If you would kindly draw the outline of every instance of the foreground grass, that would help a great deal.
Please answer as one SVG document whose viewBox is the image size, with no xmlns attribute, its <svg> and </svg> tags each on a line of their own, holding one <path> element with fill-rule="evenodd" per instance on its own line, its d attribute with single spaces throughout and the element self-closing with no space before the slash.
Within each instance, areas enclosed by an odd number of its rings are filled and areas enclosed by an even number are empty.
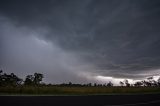
<svg viewBox="0 0 160 106">
<path fill-rule="evenodd" d="M 160 87 L 66 87 L 50 86 L 35 87 L 31 86 L 22 86 L 20 87 L 0 87 L 0 95 L 97 95 L 114 94 L 132 94 L 149 93 L 160 93 Z"/>
</svg>

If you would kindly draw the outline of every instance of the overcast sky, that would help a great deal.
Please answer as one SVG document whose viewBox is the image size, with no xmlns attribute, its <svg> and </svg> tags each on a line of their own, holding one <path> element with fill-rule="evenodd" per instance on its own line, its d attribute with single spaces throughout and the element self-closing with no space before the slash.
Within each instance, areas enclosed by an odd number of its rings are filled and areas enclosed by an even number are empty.
<svg viewBox="0 0 160 106">
<path fill-rule="evenodd" d="M 133 79 L 135 80 L 142 79 L 149 76 L 160 75 L 160 0 L 0 0 L 0 68 L 9 73 L 13 72 L 19 76 L 24 77 L 29 74 L 33 74 L 35 72 L 44 73 L 44 81 L 50 83 L 57 83 L 68 82 L 79 83 L 98 82 L 113 81 L 115 83 L 121 79 Z"/>
</svg>

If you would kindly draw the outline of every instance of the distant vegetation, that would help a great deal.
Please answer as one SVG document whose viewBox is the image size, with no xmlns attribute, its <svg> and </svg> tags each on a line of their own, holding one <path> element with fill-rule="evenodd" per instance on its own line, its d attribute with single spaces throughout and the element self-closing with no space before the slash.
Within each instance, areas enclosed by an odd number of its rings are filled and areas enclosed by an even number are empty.
<svg viewBox="0 0 160 106">
<path fill-rule="evenodd" d="M 14 73 L 8 74 L 2 72 L 4 71 L 0 70 L 0 94 L 52 94 L 81 94 L 79 95 L 88 94 L 99 94 L 118 93 L 160 93 L 160 78 L 156 81 L 151 77 L 147 78 L 147 80 L 139 81 L 132 84 L 129 83 L 128 80 L 121 81 L 119 82 L 120 86 L 113 86 L 113 84 L 114 83 L 110 82 L 104 84 L 100 84 L 94 83 L 95 84 L 90 83 L 86 84 L 73 84 L 72 82 L 59 84 L 48 84 L 42 83 L 42 79 L 44 78 L 44 75 L 40 73 L 35 73 L 32 75 L 27 75 L 24 80 L 20 78 L 16 75 Z"/>
</svg>

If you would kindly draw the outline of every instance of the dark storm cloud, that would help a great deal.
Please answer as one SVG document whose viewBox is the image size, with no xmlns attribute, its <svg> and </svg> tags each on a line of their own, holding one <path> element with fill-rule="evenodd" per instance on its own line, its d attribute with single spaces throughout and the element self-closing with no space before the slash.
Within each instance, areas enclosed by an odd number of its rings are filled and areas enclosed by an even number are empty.
<svg viewBox="0 0 160 106">
<path fill-rule="evenodd" d="M 156 0 L 153 1 L 149 0 L 80 0 L 82 1 L 74 0 L 50 0 L 46 1 L 42 0 L 13 0 L 15 1 L 2 0 L 0 4 L 0 15 L 9 19 L 11 23 L 13 23 L 15 27 L 23 27 L 28 28 L 34 30 L 38 33 L 37 37 L 47 42 L 51 42 L 61 49 L 64 53 L 68 53 L 71 55 L 76 55 L 68 59 L 74 58 L 79 67 L 77 73 L 81 72 L 87 72 L 92 73 L 97 75 L 118 77 L 133 78 L 146 77 L 144 76 L 151 75 L 160 74 L 159 68 L 160 68 L 160 25 L 160 1 Z M 4 50 L 5 48 L 5 40 L 1 39 L 1 45 Z M 1 58 L 5 53 L 6 52 L 1 52 Z M 60 64 L 59 68 L 63 64 L 57 63 L 55 64 Z M 24 34 L 23 36 L 28 36 L 28 34 Z M 47 63 L 54 62 L 52 60 Z M 72 64 L 70 67 L 74 67 L 76 69 Z M 4 61 L 4 58 L 0 59 Z M 51 70 L 53 67 L 47 70 Z M 44 34 L 42 30 L 44 30 Z"/>
</svg>

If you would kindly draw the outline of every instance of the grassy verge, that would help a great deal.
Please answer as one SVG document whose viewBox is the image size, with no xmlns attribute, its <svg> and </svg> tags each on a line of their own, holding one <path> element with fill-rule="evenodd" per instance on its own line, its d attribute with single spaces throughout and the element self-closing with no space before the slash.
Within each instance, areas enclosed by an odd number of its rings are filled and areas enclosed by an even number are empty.
<svg viewBox="0 0 160 106">
<path fill-rule="evenodd" d="M 27 86 L 23 86 L 21 87 L 0 87 L 0 95 L 97 95 L 114 94 L 132 94 L 139 93 L 137 94 L 144 93 L 160 93 L 160 87 L 61 87 L 53 86 L 49 87 L 47 86 L 37 87 Z"/>
</svg>

